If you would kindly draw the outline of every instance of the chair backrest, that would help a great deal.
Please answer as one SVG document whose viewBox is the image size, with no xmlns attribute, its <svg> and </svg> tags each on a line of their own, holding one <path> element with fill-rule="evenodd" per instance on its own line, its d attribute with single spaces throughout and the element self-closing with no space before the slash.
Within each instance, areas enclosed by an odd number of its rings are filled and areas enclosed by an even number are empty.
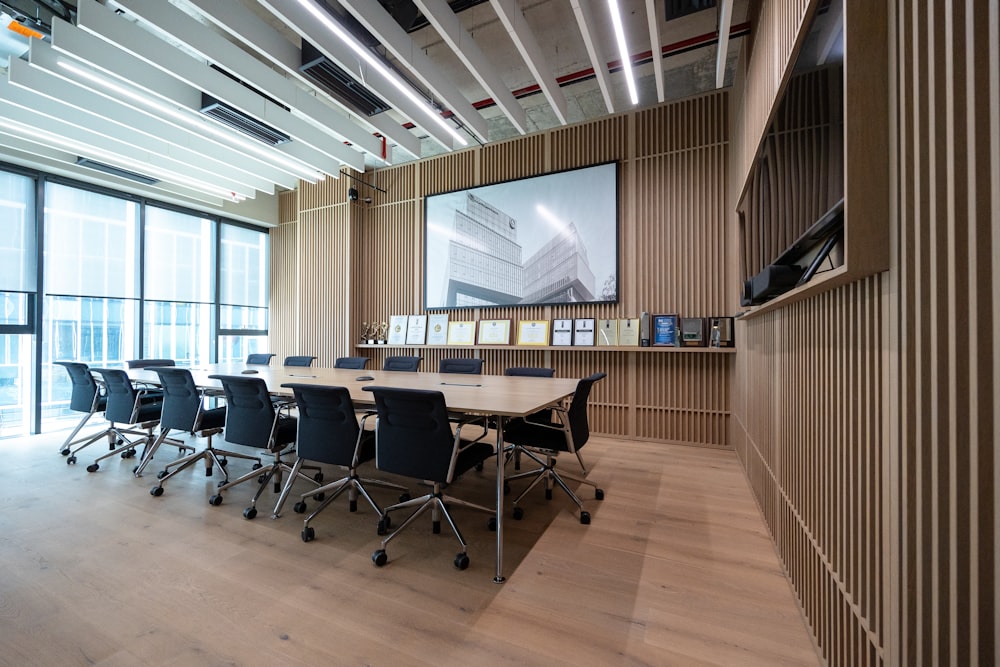
<svg viewBox="0 0 1000 667">
<path fill-rule="evenodd" d="M 378 418 L 376 429 L 376 465 L 379 470 L 411 477 L 439 482 L 448 482 L 454 450 L 454 437 L 444 396 L 441 392 L 435 391 L 372 386 L 363 389 L 373 392 Z"/>
<path fill-rule="evenodd" d="M 283 366 L 309 367 L 316 358 L 315 356 L 303 356 L 289 356 L 284 359 Z"/>
<path fill-rule="evenodd" d="M 387 356 L 384 362 L 383 370 L 390 371 L 399 371 L 416 372 L 423 357 L 415 356 Z"/>
<path fill-rule="evenodd" d="M 299 458 L 332 465 L 353 466 L 360 429 L 354 405 L 348 389 L 344 387 L 288 383 L 281 386 L 293 390 L 298 414 L 297 421 L 296 447 Z"/>
<path fill-rule="evenodd" d="M 439 373 L 477 374 L 482 374 L 483 360 L 476 358 L 445 358 L 440 361 L 439 368 Z"/>
<path fill-rule="evenodd" d="M 606 373 L 600 372 L 579 380 L 567 412 L 569 424 L 574 446 L 577 450 L 583 446 L 589 438 L 589 422 L 587 412 L 587 406 L 592 387 L 598 381 L 606 377 Z"/>
<path fill-rule="evenodd" d="M 506 369 L 504 374 L 507 376 L 519 376 L 542 377 L 554 377 L 555 370 L 551 368 L 539 367 L 511 367 Z"/>
<path fill-rule="evenodd" d="M 279 431 L 276 422 L 276 413 L 265 381 L 258 377 L 218 375 L 211 375 L 210 378 L 217 379 L 221 382 L 226 399 L 225 439 L 231 443 L 261 448 L 270 448 L 290 442 L 294 439 L 294 424 L 290 435 L 287 426 Z"/>
<path fill-rule="evenodd" d="M 72 386 L 69 408 L 74 411 L 85 412 L 91 412 L 95 407 L 95 399 L 98 393 L 98 386 L 87 364 L 78 362 L 53 362 L 54 364 L 63 366 L 69 374 Z"/>
<path fill-rule="evenodd" d="M 182 430 L 192 432 L 207 428 L 217 428 L 222 426 L 224 422 L 225 408 L 204 409 L 202 393 L 197 386 L 189 370 L 180 368 L 158 368 L 154 370 L 160 378 L 160 385 L 163 391 L 163 403 L 160 421 L 161 428 Z"/>
<path fill-rule="evenodd" d="M 155 367 L 172 367 L 176 365 L 174 360 L 170 359 L 137 359 L 133 360 L 129 360 L 126 362 L 128 369 L 139 369 Z"/>
<path fill-rule="evenodd" d="M 273 353 L 252 353 L 248 355 L 246 362 L 247 364 L 264 365 L 269 365 L 271 358 L 275 356 Z"/>
<path fill-rule="evenodd" d="M 351 369 L 365 369 L 369 360 L 369 357 L 359 356 L 353 357 L 341 357 L 336 359 L 334 366 L 334 368 Z"/>
<path fill-rule="evenodd" d="M 137 401 L 139 393 L 135 388 L 125 370 L 100 368 L 92 370 L 100 375 L 105 386 L 107 403 L 105 411 L 105 416 L 107 420 L 124 424 L 132 424 L 154 419 L 162 404 L 152 404 L 145 406 L 141 415 Z"/>
</svg>

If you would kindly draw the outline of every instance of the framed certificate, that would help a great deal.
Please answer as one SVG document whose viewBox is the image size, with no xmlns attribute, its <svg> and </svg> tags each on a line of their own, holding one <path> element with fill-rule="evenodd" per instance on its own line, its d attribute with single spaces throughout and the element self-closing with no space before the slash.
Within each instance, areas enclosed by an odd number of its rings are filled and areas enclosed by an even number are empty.
<svg viewBox="0 0 1000 667">
<path fill-rule="evenodd" d="M 678 342 L 677 336 L 678 322 L 679 318 L 677 314 L 652 315 L 652 346 L 677 346 Z"/>
<path fill-rule="evenodd" d="M 448 323 L 447 345 L 473 345 L 475 341 L 476 321 L 454 321 Z"/>
<path fill-rule="evenodd" d="M 639 332 L 640 332 L 640 318 L 632 318 L 630 319 L 623 319 L 619 320 L 619 325 L 618 329 L 619 335 L 619 346 L 639 346 L 640 340 Z"/>
<path fill-rule="evenodd" d="M 574 320 L 574 331 L 573 346 L 593 346 L 595 343 L 595 330 L 596 320 L 592 318 L 579 318 Z"/>
<path fill-rule="evenodd" d="M 603 319 L 598 321 L 597 342 L 597 346 L 616 346 L 619 344 L 618 319 Z"/>
<path fill-rule="evenodd" d="M 406 343 L 406 334 L 408 317 L 405 315 L 394 315 L 390 317 L 388 336 L 387 341 L 389 345 L 396 345 L 401 346 Z"/>
<path fill-rule="evenodd" d="M 553 322 L 552 346 L 571 346 L 573 342 L 573 319 L 555 319 Z"/>
<path fill-rule="evenodd" d="M 410 315 L 408 318 L 405 341 L 407 345 L 421 345 L 425 344 L 427 315 Z"/>
<path fill-rule="evenodd" d="M 517 344 L 528 346 L 547 346 L 549 341 L 549 324 L 548 320 L 520 320 L 518 326 Z"/>
<path fill-rule="evenodd" d="M 427 320 L 427 324 L 426 345 L 446 345 L 448 338 L 448 314 L 429 314 Z"/>
<path fill-rule="evenodd" d="M 483 320 L 479 321 L 477 342 L 481 345 L 509 345 L 510 341 L 510 327 L 511 321 L 506 319 L 499 320 Z"/>
</svg>

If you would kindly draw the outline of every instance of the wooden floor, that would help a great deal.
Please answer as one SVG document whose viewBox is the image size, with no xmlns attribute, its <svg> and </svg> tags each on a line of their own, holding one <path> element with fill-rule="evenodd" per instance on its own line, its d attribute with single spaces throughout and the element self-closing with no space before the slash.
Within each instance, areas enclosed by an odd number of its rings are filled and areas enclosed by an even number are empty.
<svg viewBox="0 0 1000 667">
<path fill-rule="evenodd" d="M 455 517 L 470 543 L 471 568 L 459 572 L 451 564 L 459 545 L 450 534 L 432 535 L 425 520 L 389 544 L 390 563 L 380 569 L 371 564 L 370 554 L 378 545 L 374 513 L 363 505 L 355 515 L 337 503 L 315 519 L 316 541 L 301 541 L 301 517 L 289 509 L 276 521 L 264 509 L 253 522 L 241 517 L 251 489 L 234 488 L 218 508 L 207 504 L 216 482 L 198 468 L 173 479 L 158 499 L 147 493 L 156 476 L 132 477 L 133 460 L 108 459 L 95 474 L 85 470 L 102 445 L 82 451 L 79 464 L 70 467 L 56 451 L 64 434 L 0 441 L 0 664 L 5 665 L 549 665 L 815 665 L 819 662 L 734 454 L 724 451 L 593 438 L 584 451 L 607 496 L 601 503 L 583 489 L 594 522 L 584 527 L 560 492 L 548 503 L 540 492 L 527 503 L 523 521 L 506 520 L 506 584 L 493 584 L 494 546 L 483 515 L 458 510 Z M 454 494 L 489 502 L 493 489 L 492 473 L 471 473 L 453 486 Z M 390 502 L 396 494 L 375 490 L 377 500 Z M 245 463 L 232 461 L 233 473 L 245 469 Z"/>
</svg>

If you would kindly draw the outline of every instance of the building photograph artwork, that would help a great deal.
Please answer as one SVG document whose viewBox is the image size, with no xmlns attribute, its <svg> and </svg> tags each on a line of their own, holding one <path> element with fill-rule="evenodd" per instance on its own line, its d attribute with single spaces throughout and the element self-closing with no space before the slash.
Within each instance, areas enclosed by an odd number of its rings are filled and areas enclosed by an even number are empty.
<svg viewBox="0 0 1000 667">
<path fill-rule="evenodd" d="M 498 305 L 525 305 L 618 302 L 618 170 L 616 162 L 425 197 L 425 308 L 463 308 Z"/>
</svg>

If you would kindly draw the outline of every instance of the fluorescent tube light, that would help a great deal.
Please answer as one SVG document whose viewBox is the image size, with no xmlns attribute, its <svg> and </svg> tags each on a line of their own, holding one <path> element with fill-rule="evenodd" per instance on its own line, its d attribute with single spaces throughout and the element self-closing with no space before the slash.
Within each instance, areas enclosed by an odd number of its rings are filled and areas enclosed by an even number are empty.
<svg viewBox="0 0 1000 667">
<path fill-rule="evenodd" d="M 621 63 L 626 76 L 627 85 L 631 101 L 633 105 L 638 105 L 638 97 L 632 67 L 630 54 L 627 45 L 617 0 L 608 0 L 608 5 L 619 50 Z"/>
</svg>

